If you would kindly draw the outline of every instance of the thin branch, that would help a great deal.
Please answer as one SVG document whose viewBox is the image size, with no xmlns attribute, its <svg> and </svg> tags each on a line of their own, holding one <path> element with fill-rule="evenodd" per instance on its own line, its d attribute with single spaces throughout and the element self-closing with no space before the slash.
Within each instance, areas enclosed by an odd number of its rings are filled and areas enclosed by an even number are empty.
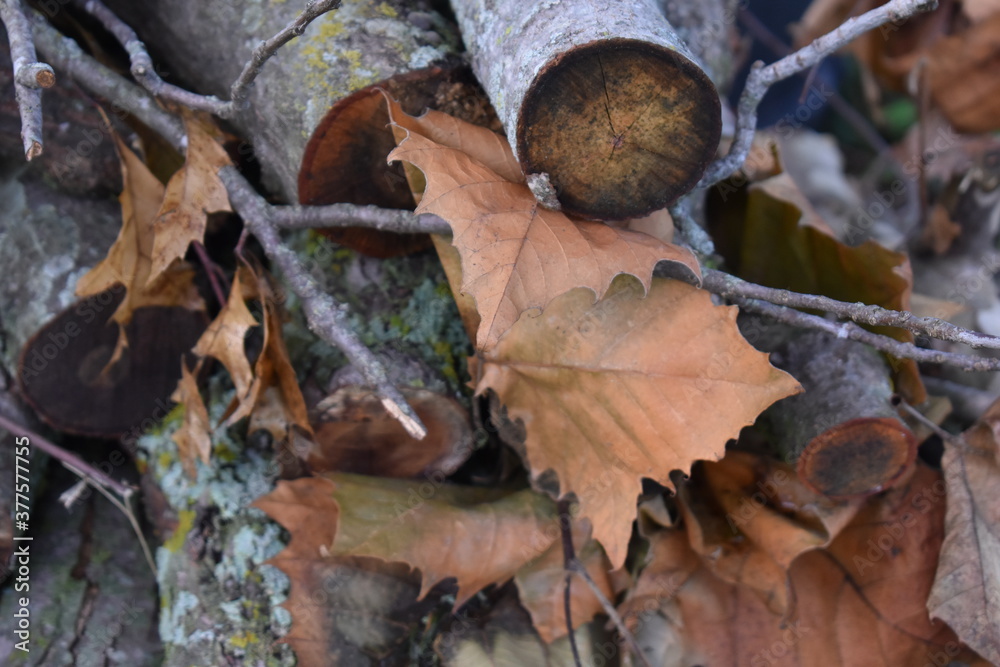
<svg viewBox="0 0 1000 667">
<path fill-rule="evenodd" d="M 1000 337 L 968 330 L 937 318 L 920 317 L 908 312 L 891 310 L 875 305 L 839 301 L 824 296 L 803 294 L 754 284 L 717 270 L 702 268 L 703 288 L 728 298 L 742 297 L 760 300 L 782 306 L 820 310 L 870 326 L 886 326 L 899 328 L 940 340 L 964 344 L 974 348 L 1000 350 Z"/>
<path fill-rule="evenodd" d="M 30 26 L 22 7 L 21 0 L 0 0 L 0 18 L 6 27 L 13 66 L 15 93 L 21 120 L 21 135 L 26 160 L 30 161 L 42 154 L 43 148 L 42 127 L 43 121 L 41 101 L 41 88 L 50 87 L 55 83 L 54 73 L 50 65 L 38 62 Z"/>
<path fill-rule="evenodd" d="M 306 271 L 297 255 L 281 242 L 276 226 L 270 216 L 270 207 L 234 167 L 226 166 L 219 171 L 219 175 L 226 187 L 232 204 L 272 261 L 280 268 L 292 291 L 300 297 L 311 330 L 324 340 L 341 350 L 362 374 L 368 384 L 378 393 L 386 410 L 401 423 L 412 437 L 422 439 L 426 434 L 426 428 L 395 386 L 390 381 L 383 365 L 357 337 L 347 320 L 346 308 L 321 289 L 313 277 Z"/>
<path fill-rule="evenodd" d="M 572 598 L 571 593 L 572 573 L 572 563 L 576 561 L 575 551 L 572 539 L 572 532 L 570 508 L 570 502 L 566 499 L 560 499 L 557 503 L 558 515 L 564 560 L 564 565 L 566 572 L 564 587 L 564 617 L 571 649 L 576 667 L 582 667 L 582 662 L 580 656 L 572 621 Z"/>
<path fill-rule="evenodd" d="M 125 498 L 131 495 L 134 491 L 131 487 L 113 479 L 98 469 L 92 466 L 74 454 L 56 445 L 40 435 L 0 414 L 0 427 L 18 436 L 27 437 L 32 445 L 56 459 L 78 471 L 80 475 L 88 477 Z"/>
<path fill-rule="evenodd" d="M 245 107 L 253 83 L 263 65 L 282 46 L 295 37 L 301 35 L 310 23 L 323 14 L 340 6 L 340 0 L 311 0 L 296 19 L 274 36 L 258 45 L 231 88 L 231 101 L 224 101 L 215 96 L 200 95 L 165 82 L 156 71 L 152 60 L 145 45 L 138 37 L 134 30 L 98 0 L 76 0 L 76 4 L 99 21 L 116 39 L 130 56 L 130 71 L 140 85 L 155 96 L 195 109 L 211 113 L 221 118 L 229 119 Z"/>
<path fill-rule="evenodd" d="M 728 297 L 735 303 L 746 310 L 759 313 L 783 323 L 803 328 L 817 329 L 840 337 L 861 342 L 898 358 L 911 359 L 918 362 L 950 365 L 966 371 L 988 372 L 1000 370 L 1000 359 L 979 357 L 926 349 L 873 333 L 851 322 L 838 323 L 820 317 L 768 302 L 740 297 Z"/>
<path fill-rule="evenodd" d="M 63 36 L 42 17 L 35 14 L 31 23 L 36 45 L 47 59 L 91 94 L 108 100 L 116 110 L 131 114 L 166 140 L 181 153 L 185 152 L 187 141 L 183 124 L 179 118 L 164 110 L 150 94 L 85 54 L 75 41 Z"/>
<path fill-rule="evenodd" d="M 281 31 L 269 39 L 259 44 L 254 50 L 249 61 L 245 65 L 243 70 L 232 86 L 230 93 L 230 115 L 244 106 L 252 85 L 265 62 L 276 53 L 278 49 L 292 39 L 302 34 L 310 23 L 323 14 L 338 8 L 341 0 L 311 0 L 297 18 L 289 24 Z"/>
<path fill-rule="evenodd" d="M 891 22 L 899 22 L 917 13 L 931 10 L 937 7 L 937 0 L 892 0 L 887 3 L 858 17 L 850 18 L 833 31 L 816 39 L 809 45 L 767 66 L 758 60 L 752 67 L 738 105 L 736 131 L 729 153 L 712 164 L 702 177 L 698 187 L 708 187 L 731 176 L 743 165 L 749 153 L 757 122 L 757 108 L 770 86 L 797 73 L 809 68 L 865 32 Z"/>
<path fill-rule="evenodd" d="M 274 222 L 278 227 L 286 229 L 300 229 L 342 227 L 362 227 L 397 233 L 426 233 L 451 234 L 451 229 L 447 222 L 435 215 L 427 214 L 418 216 L 409 210 L 383 208 L 376 206 L 348 204 L 344 203 L 321 206 L 271 206 L 271 215 Z"/>
<path fill-rule="evenodd" d="M 623 639 L 627 642 L 637 660 L 645 667 L 651 667 L 634 636 L 628 629 L 612 603 L 607 598 L 579 560 L 574 558 L 568 566 L 571 571 L 582 578 L 594 594 L 618 630 Z"/>
</svg>

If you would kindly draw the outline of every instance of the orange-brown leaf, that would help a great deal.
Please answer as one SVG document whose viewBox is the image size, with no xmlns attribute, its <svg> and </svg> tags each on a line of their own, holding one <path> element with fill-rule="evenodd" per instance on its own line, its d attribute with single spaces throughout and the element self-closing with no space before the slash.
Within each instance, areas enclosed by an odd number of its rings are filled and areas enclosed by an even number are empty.
<svg viewBox="0 0 1000 667">
<path fill-rule="evenodd" d="M 364 556 L 408 563 L 422 572 L 421 597 L 437 583 L 450 577 L 456 577 L 458 588 L 455 606 L 459 607 L 483 587 L 508 580 L 524 565 L 544 553 L 559 537 L 554 504 L 546 497 L 528 490 L 516 492 L 474 487 L 461 487 L 428 481 L 398 480 L 343 474 L 324 474 L 330 482 L 330 492 L 339 507 L 338 529 L 331 551 L 339 555 Z"/>
<path fill-rule="evenodd" d="M 770 404 L 797 391 L 795 379 L 771 366 L 766 355 L 753 349 L 741 336 L 735 324 L 736 308 L 713 306 L 707 293 L 677 281 L 654 279 L 646 299 L 641 286 L 631 279 L 620 279 L 596 305 L 588 290 L 575 290 L 557 298 L 540 316 L 525 315 L 484 359 L 477 392 L 494 389 L 513 418 L 523 420 L 527 431 L 526 450 L 533 478 L 552 468 L 558 474 L 561 493 L 576 492 L 583 515 L 592 521 L 595 538 L 603 545 L 614 568 L 623 564 L 644 476 L 670 486 L 671 470 L 688 470 L 696 459 L 721 459 L 726 443 Z"/>
<path fill-rule="evenodd" d="M 236 390 L 236 400 L 243 400 L 248 394 L 253 378 L 253 372 L 245 352 L 245 337 L 248 330 L 258 324 L 246 305 L 243 286 L 241 282 L 241 275 L 238 271 L 234 279 L 228 301 L 196 344 L 194 352 L 201 357 L 210 356 L 221 362 L 229 373 Z"/>
<path fill-rule="evenodd" d="M 151 269 L 149 281 L 153 283 L 175 260 L 183 259 L 190 242 L 203 242 L 208 213 L 231 211 L 227 191 L 218 176 L 218 169 L 230 163 L 228 155 L 200 122 L 190 117 L 184 117 L 188 140 L 186 161 L 183 167 L 173 175 L 167 185 L 155 219 Z"/>
<path fill-rule="evenodd" d="M 993 404 L 980 421 L 963 435 L 964 445 L 948 442 L 942 462 L 948 497 L 944 539 L 936 578 L 927 606 L 932 616 L 948 623 L 965 643 L 996 664 L 1000 662 L 1000 497 L 997 492 L 1000 487 L 1000 448 L 997 443 L 1000 432 L 1000 402 Z"/>
<path fill-rule="evenodd" d="M 461 255 L 463 279 L 461 290 L 474 298 L 481 320 L 475 343 L 481 350 L 492 347 L 525 310 L 545 307 L 552 299 L 577 287 L 586 287 L 599 298 L 606 292 L 617 274 L 632 274 L 648 289 L 655 264 L 662 259 L 679 262 L 698 275 L 698 264 L 689 251 L 638 232 L 610 227 L 602 223 L 571 219 L 562 213 L 540 207 L 524 180 L 505 140 L 494 133 L 431 110 L 418 119 L 408 117 L 390 101 L 390 116 L 397 125 L 405 127 L 407 136 L 388 157 L 413 164 L 421 170 L 428 181 L 416 213 L 435 213 L 447 221 L 453 230 L 453 243 Z"/>
<path fill-rule="evenodd" d="M 947 664 L 949 660 L 970 660 L 972 664 L 985 665 L 960 647 L 949 627 L 929 619 L 924 606 L 936 564 L 944 510 L 944 497 L 939 474 L 922 466 L 907 485 L 871 500 L 827 548 L 808 551 L 794 560 L 789 573 L 795 604 L 792 618 L 773 613 L 751 588 L 718 579 L 691 548 L 683 529 L 666 529 L 652 536 L 651 562 L 640 576 L 635 590 L 641 594 L 622 608 L 634 622 L 641 643 L 649 648 L 648 655 L 672 651 L 660 664 L 704 664 L 718 667 L 766 664 L 790 667 L 821 664 L 881 666 Z M 658 610 L 637 616 L 638 608 Z M 665 625 L 656 621 L 666 616 Z"/>
</svg>

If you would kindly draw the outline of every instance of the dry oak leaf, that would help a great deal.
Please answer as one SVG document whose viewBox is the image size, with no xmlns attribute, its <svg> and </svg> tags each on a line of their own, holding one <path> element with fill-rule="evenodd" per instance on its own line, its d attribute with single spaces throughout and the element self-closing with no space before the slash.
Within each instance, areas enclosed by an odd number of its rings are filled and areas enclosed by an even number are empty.
<svg viewBox="0 0 1000 667">
<path fill-rule="evenodd" d="M 282 605 L 292 616 L 292 627 L 280 640 L 292 646 L 300 667 L 350 667 L 371 663 L 371 655 L 378 655 L 389 664 L 408 664 L 410 631 L 440 602 L 432 595 L 422 602 L 417 601 L 420 586 L 419 575 L 402 563 L 387 563 L 371 558 L 334 557 L 328 550 L 334 539 L 339 509 L 330 491 L 330 482 L 321 478 L 304 478 L 289 482 L 280 481 L 274 491 L 257 499 L 253 504 L 281 524 L 290 534 L 289 545 L 268 562 L 290 577 L 290 594 Z"/>
<path fill-rule="evenodd" d="M 931 621 L 924 606 L 936 565 L 944 510 L 944 494 L 939 473 L 921 465 L 908 484 L 871 499 L 828 547 L 805 552 L 793 561 L 789 573 L 795 607 L 789 618 L 772 612 L 750 587 L 718 579 L 693 550 L 684 530 L 668 529 L 649 535 L 652 558 L 634 588 L 642 596 L 624 604 L 622 611 L 636 629 L 637 638 L 655 658 L 653 664 L 675 666 L 701 664 L 715 667 L 753 665 L 808 667 L 815 665 L 855 665 L 894 667 L 901 665 L 948 664 L 952 659 L 978 665 L 987 664 L 958 643 L 953 632 L 940 621 Z"/>
<path fill-rule="evenodd" d="M 78 281 L 75 293 L 79 296 L 96 295 L 118 284 L 125 285 L 126 295 L 111 318 L 122 326 L 128 323 L 135 309 L 146 306 L 179 306 L 194 310 L 204 310 L 204 304 L 193 282 L 193 272 L 179 262 L 150 282 L 154 236 L 154 223 L 165 189 L 143 162 L 115 135 L 115 141 L 122 164 L 123 191 L 120 197 L 123 223 L 119 235 L 104 259 Z M 122 328 L 117 351 L 112 358 L 112 362 L 118 359 L 123 345 L 127 345 Z"/>
<path fill-rule="evenodd" d="M 976 424 L 965 433 L 960 442 L 947 441 L 942 463 L 948 498 L 944 538 L 937 573 L 927 606 L 931 616 L 947 622 L 965 643 L 995 664 L 1000 664 L 1000 498 L 997 493 L 1000 483 L 1000 446 L 1000 402 L 995 402 Z"/>
<path fill-rule="evenodd" d="M 169 179 L 154 224 L 155 233 L 152 254 L 152 265 L 149 281 L 155 281 L 176 259 L 183 259 L 191 242 L 203 242 L 209 212 L 231 212 L 228 194 L 218 175 L 218 169 L 231 163 L 224 149 L 216 141 L 202 122 L 187 114 L 185 122 L 188 141 L 185 165 Z"/>
<path fill-rule="evenodd" d="M 604 295 L 615 276 L 624 273 L 635 276 L 647 290 L 657 261 L 664 260 L 678 262 L 700 277 L 697 261 L 689 251 L 639 232 L 611 227 L 599 222 L 573 219 L 560 212 L 542 208 L 530 191 L 504 137 L 433 110 L 418 118 L 409 117 L 390 99 L 390 116 L 396 128 L 404 128 L 406 136 L 387 159 L 405 161 L 419 168 L 428 182 L 415 212 L 436 214 L 448 222 L 453 231 L 453 243 L 460 253 L 463 278 L 461 291 L 474 297 L 481 320 L 475 342 L 478 349 L 492 348 L 525 310 L 545 307 L 552 299 L 577 287 L 590 288 L 592 301 Z"/>
<path fill-rule="evenodd" d="M 522 419 L 526 428 L 526 449 L 533 480 L 551 468 L 558 476 L 561 494 L 576 493 L 584 517 L 591 519 L 595 539 L 603 545 L 614 568 L 623 566 L 643 476 L 672 487 L 668 474 L 675 469 L 687 471 L 696 459 L 721 459 L 727 442 L 775 401 L 798 392 L 798 383 L 745 341 L 736 327 L 736 307 L 713 307 L 708 293 L 676 280 L 654 279 L 645 299 L 642 286 L 631 278 L 620 278 L 597 304 L 588 290 L 578 289 L 558 297 L 538 316 L 526 314 L 482 360 L 477 393 L 493 388 L 513 419 Z"/>
<path fill-rule="evenodd" d="M 529 490 L 516 491 L 448 485 L 427 480 L 397 480 L 328 472 L 321 477 L 329 481 L 329 492 L 340 508 L 336 536 L 330 550 L 334 555 L 367 556 L 393 562 L 405 562 L 422 572 L 421 598 L 439 581 L 453 576 L 457 581 L 456 609 L 487 585 L 507 581 L 524 565 L 543 554 L 560 536 L 554 503 L 547 497 Z"/>
<path fill-rule="evenodd" d="M 788 586 L 788 571 L 794 559 L 805 552 L 828 545 L 855 516 L 862 501 L 837 502 L 808 490 L 797 476 L 794 466 L 745 452 L 729 451 L 721 461 L 701 463 L 679 491 L 679 505 L 692 548 L 716 577 L 731 583 L 739 583 L 755 592 L 773 613 L 786 614 L 792 603 Z"/>
<path fill-rule="evenodd" d="M 211 453 L 211 426 L 207 408 L 200 394 L 197 381 L 197 369 L 193 374 L 188 368 L 186 363 L 182 362 L 182 376 L 174 393 L 170 399 L 184 406 L 184 415 L 182 424 L 174 434 L 173 439 L 178 447 L 179 456 L 186 473 L 192 477 L 196 475 L 194 463 L 196 458 L 207 464 Z"/>
</svg>

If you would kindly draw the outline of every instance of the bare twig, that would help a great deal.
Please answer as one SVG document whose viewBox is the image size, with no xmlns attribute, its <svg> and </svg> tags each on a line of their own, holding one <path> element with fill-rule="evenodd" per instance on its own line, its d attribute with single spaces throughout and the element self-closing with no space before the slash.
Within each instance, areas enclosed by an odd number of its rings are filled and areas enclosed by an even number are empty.
<svg viewBox="0 0 1000 667">
<path fill-rule="evenodd" d="M 557 507 L 564 561 L 566 572 L 564 587 L 564 617 L 571 649 L 576 667 L 582 667 L 581 660 L 572 621 L 572 608 L 571 585 L 573 572 L 571 568 L 576 559 L 575 551 L 572 538 L 572 530 L 570 508 L 570 502 L 566 499 L 560 499 L 557 503 Z"/>
<path fill-rule="evenodd" d="M 31 30 L 20 0 L 0 0 L 0 16 L 6 28 L 13 66 L 15 93 L 22 124 L 21 135 L 26 160 L 30 161 L 43 153 L 42 124 L 41 88 L 51 87 L 55 81 L 53 69 L 48 65 L 37 61 Z"/>
<path fill-rule="evenodd" d="M 399 391 L 389 380 L 383 365 L 353 332 L 347 320 L 345 307 L 321 290 L 314 278 L 304 269 L 298 256 L 282 242 L 270 214 L 270 207 L 234 167 L 226 166 L 218 173 L 226 187 L 232 204 L 264 249 L 268 256 L 281 270 L 292 291 L 300 297 L 311 330 L 323 339 L 341 350 L 380 397 L 386 410 L 400 422 L 411 436 L 421 440 L 426 434 L 426 429 Z"/>
<path fill-rule="evenodd" d="M 754 284 L 717 270 L 702 268 L 703 288 L 728 298 L 743 297 L 765 301 L 782 306 L 820 310 L 870 326 L 887 326 L 899 328 L 940 340 L 964 344 L 976 348 L 1000 350 L 1000 337 L 968 330 L 937 318 L 919 317 L 908 312 L 891 310 L 875 305 L 842 302 L 824 296 L 803 294 Z"/>
<path fill-rule="evenodd" d="M 741 297 L 729 297 L 732 302 L 749 311 L 756 312 L 789 325 L 823 331 L 839 337 L 861 342 L 898 358 L 911 359 L 918 362 L 950 365 L 966 371 L 974 371 L 983 372 L 1000 370 L 1000 359 L 979 357 L 920 348 L 910 343 L 901 342 L 866 330 L 852 322 L 834 322 L 821 317 L 763 301 Z"/>
<path fill-rule="evenodd" d="M 863 33 L 890 22 L 899 22 L 917 13 L 934 9 L 937 5 L 937 0 L 893 0 L 860 16 L 849 19 L 831 32 L 818 38 L 807 46 L 767 66 L 758 60 L 752 67 L 738 105 L 736 131 L 729 153 L 712 164 L 701 179 L 698 187 L 708 187 L 730 176 L 743 165 L 749 153 L 757 122 L 757 108 L 770 86 L 797 73 L 809 68 L 836 51 Z"/>
<path fill-rule="evenodd" d="M 297 229 L 339 227 L 363 227 L 398 233 L 426 233 L 451 234 L 451 228 L 446 222 L 437 216 L 428 214 L 418 216 L 407 210 L 382 208 L 375 206 L 357 205 L 344 203 L 321 206 L 271 206 L 272 219 L 277 226 L 286 229 Z"/>
<path fill-rule="evenodd" d="M 224 101 L 214 96 L 200 95 L 165 82 L 156 71 L 146 46 L 129 26 L 98 0 L 76 0 L 77 5 L 100 21 L 113 35 L 129 54 L 132 74 L 140 85 L 155 96 L 181 104 L 190 108 L 205 111 L 221 118 L 230 118 L 245 107 L 253 83 L 263 65 L 279 48 L 292 39 L 302 34 L 310 23 L 323 14 L 340 6 L 340 0 L 311 0 L 296 19 L 275 35 L 257 46 L 230 90 L 230 101 Z"/>
<path fill-rule="evenodd" d="M 114 72 L 83 52 L 76 42 L 63 36 L 42 17 L 35 14 L 33 18 L 32 27 L 36 45 L 47 59 L 91 94 L 108 100 L 115 109 L 131 114 L 166 140 L 177 150 L 184 153 L 187 141 L 183 124 L 179 118 L 165 111 L 149 93 Z"/>
<path fill-rule="evenodd" d="M 134 490 L 129 486 L 115 480 L 89 464 L 74 454 L 56 445 L 40 435 L 0 414 L 0 427 L 16 435 L 29 438 L 31 445 L 46 453 L 70 467 L 77 470 L 81 476 L 85 476 L 110 489 L 124 498 L 132 494 Z"/>
<path fill-rule="evenodd" d="M 579 560 L 574 558 L 568 566 L 571 571 L 581 577 L 594 594 L 618 630 L 620 635 L 627 643 L 638 661 L 645 667 L 651 667 L 634 636 L 628 629 L 612 603 L 607 598 Z"/>
</svg>

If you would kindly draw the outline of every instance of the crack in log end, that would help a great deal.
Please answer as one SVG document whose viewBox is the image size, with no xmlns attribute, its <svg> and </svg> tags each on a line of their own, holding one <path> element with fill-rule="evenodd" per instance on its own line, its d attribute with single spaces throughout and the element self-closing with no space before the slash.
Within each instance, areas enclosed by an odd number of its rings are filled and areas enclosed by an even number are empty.
<svg viewBox="0 0 1000 667">
<path fill-rule="evenodd" d="M 695 185 L 716 152 L 721 132 L 720 98 L 710 79 L 698 66 L 675 51 L 647 42 L 628 39 L 597 40 L 576 48 L 551 63 L 536 76 L 524 98 L 517 133 L 517 152 L 525 173 L 547 173 L 564 211 L 586 218 L 620 220 L 643 216 L 669 205 Z"/>
</svg>

